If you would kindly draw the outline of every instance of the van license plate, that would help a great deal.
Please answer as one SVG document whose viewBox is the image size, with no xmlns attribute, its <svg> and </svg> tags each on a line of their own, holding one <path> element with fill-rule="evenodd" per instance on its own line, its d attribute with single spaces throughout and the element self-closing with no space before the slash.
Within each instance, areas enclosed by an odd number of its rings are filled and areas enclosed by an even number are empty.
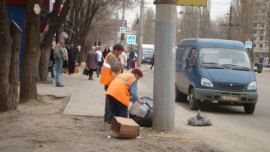
<svg viewBox="0 0 270 152">
<path fill-rule="evenodd" d="M 221 96 L 222 101 L 223 100 L 234 101 L 239 101 L 239 97 L 233 96 Z"/>
</svg>

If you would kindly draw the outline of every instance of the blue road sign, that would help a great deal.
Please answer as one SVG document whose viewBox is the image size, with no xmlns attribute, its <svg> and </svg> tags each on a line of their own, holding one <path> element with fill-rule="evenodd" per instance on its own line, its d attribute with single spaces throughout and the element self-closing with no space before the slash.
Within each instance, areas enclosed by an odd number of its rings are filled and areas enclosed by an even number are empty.
<svg viewBox="0 0 270 152">
<path fill-rule="evenodd" d="M 136 44 L 136 35 L 128 35 L 127 38 L 127 43 L 130 44 Z"/>
<path fill-rule="evenodd" d="M 252 42 L 250 41 L 246 41 L 245 43 L 245 47 L 248 48 L 252 48 Z"/>
<path fill-rule="evenodd" d="M 126 28 L 124 27 L 120 27 L 120 33 L 126 33 Z"/>
</svg>

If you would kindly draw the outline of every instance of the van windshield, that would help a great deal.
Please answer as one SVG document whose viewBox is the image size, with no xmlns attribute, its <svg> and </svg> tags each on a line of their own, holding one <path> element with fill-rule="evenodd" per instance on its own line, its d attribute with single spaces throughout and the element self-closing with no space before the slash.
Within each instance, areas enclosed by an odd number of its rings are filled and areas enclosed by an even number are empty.
<svg viewBox="0 0 270 152">
<path fill-rule="evenodd" d="M 154 54 L 154 50 L 151 48 L 143 48 L 143 54 L 148 55 L 153 55 Z"/>
<path fill-rule="evenodd" d="M 247 70 L 247 71 L 251 69 L 251 66 L 249 58 L 247 52 L 243 50 L 230 49 L 226 48 L 202 48 L 201 47 L 199 56 L 200 62 L 199 60 L 200 65 L 206 68 L 215 68 L 213 67 L 222 68 L 227 68 L 235 70 Z"/>
</svg>

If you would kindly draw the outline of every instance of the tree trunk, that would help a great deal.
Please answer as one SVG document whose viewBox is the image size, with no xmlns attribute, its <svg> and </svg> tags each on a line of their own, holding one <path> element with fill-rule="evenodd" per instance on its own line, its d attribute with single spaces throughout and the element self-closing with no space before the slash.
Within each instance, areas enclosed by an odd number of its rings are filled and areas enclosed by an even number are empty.
<svg viewBox="0 0 270 152">
<path fill-rule="evenodd" d="M 39 52 L 40 46 L 40 38 L 39 34 L 40 28 L 39 23 L 40 25 L 40 12 L 36 11 L 35 13 L 34 10 L 40 9 L 40 0 L 32 0 L 27 2 L 26 24 L 25 35 L 25 45 L 24 52 L 22 57 L 21 72 L 20 94 L 20 101 L 22 102 L 26 102 L 31 99 L 36 99 L 37 95 L 36 78 L 36 66 L 35 66 L 37 58 L 37 52 Z"/>
<path fill-rule="evenodd" d="M 2 88 L 0 91 L 0 111 L 6 111 L 16 109 L 17 105 L 16 96 L 17 98 L 18 80 L 18 58 L 21 33 L 21 30 L 18 30 L 17 25 L 16 27 L 13 21 L 11 28 L 11 32 L 10 30 L 7 12 L 6 7 L 5 0 L 0 0 L 0 61 L 1 59 L 0 68 L 0 76 L 1 82 L 0 80 L 0 85 Z"/>
<path fill-rule="evenodd" d="M 11 62 L 9 74 L 10 93 L 10 99 L 11 97 L 10 104 L 12 104 L 12 107 L 16 108 L 17 107 L 18 93 L 19 75 L 19 55 L 21 44 L 20 45 L 21 41 L 22 29 L 13 21 L 12 20 L 11 29 L 11 36 L 13 40 L 12 49 Z"/>
</svg>

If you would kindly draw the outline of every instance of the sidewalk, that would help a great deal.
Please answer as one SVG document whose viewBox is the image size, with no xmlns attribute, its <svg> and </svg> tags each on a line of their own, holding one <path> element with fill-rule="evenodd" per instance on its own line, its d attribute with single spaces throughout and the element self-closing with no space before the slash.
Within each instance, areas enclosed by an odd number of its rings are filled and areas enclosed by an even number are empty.
<svg viewBox="0 0 270 152">
<path fill-rule="evenodd" d="M 60 78 L 61 82 L 65 87 L 55 87 L 55 79 L 48 79 L 54 82 L 53 84 L 49 84 L 37 83 L 37 87 L 38 95 L 43 96 L 53 96 L 58 98 L 63 97 L 70 97 L 70 100 L 64 111 L 64 114 L 72 115 L 93 116 L 103 117 L 105 108 L 105 94 L 104 85 L 100 84 L 99 79 L 94 72 L 94 80 L 88 80 L 88 76 L 82 74 L 84 63 L 79 68 L 79 72 L 71 75 L 65 74 L 61 74 Z M 142 65 L 142 69 L 144 72 L 143 68 L 147 68 Z"/>
</svg>

